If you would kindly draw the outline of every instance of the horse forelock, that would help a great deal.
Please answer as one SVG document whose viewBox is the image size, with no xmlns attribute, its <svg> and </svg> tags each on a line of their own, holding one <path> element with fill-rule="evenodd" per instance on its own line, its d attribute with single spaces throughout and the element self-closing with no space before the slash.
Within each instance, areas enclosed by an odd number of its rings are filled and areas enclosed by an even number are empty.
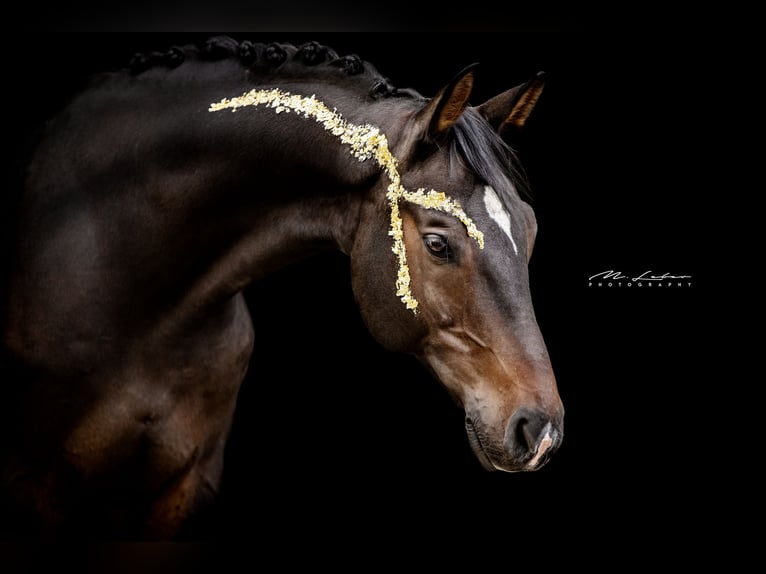
<svg viewBox="0 0 766 574">
<path fill-rule="evenodd" d="M 229 36 L 212 36 L 202 43 L 183 46 L 174 46 L 163 52 L 138 53 L 133 56 L 127 68 L 132 75 L 139 75 L 151 69 L 162 67 L 173 69 L 189 61 L 214 62 L 225 60 L 235 61 L 256 74 L 277 75 L 286 79 L 298 79 L 325 80 L 343 78 L 357 78 L 360 89 L 367 90 L 367 96 L 374 99 L 393 96 L 418 96 L 411 90 L 399 90 L 370 63 L 365 61 L 355 54 L 340 55 L 332 48 L 315 41 L 311 41 L 296 45 L 278 42 L 258 43 L 247 40 L 239 41 Z"/>
<path fill-rule="evenodd" d="M 531 194 L 525 174 L 514 150 L 504 142 L 491 126 L 473 108 L 468 107 L 457 122 L 453 126 L 453 136 L 450 149 L 452 166 L 458 162 L 470 169 L 479 180 L 493 188 L 503 202 L 505 209 L 510 211 L 514 204 L 514 189 L 522 199 L 531 200 Z"/>
</svg>

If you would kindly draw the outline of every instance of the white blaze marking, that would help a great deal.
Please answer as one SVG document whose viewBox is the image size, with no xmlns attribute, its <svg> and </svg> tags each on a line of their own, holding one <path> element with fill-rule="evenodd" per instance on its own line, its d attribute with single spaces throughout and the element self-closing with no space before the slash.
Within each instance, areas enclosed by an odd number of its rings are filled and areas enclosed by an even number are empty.
<svg viewBox="0 0 766 574">
<path fill-rule="evenodd" d="M 511 221 L 510 216 L 504 208 L 500 199 L 494 189 L 487 184 L 484 188 L 484 203 L 488 213 L 510 239 L 515 253 L 518 254 L 517 246 L 512 236 L 511 229 Z"/>
</svg>

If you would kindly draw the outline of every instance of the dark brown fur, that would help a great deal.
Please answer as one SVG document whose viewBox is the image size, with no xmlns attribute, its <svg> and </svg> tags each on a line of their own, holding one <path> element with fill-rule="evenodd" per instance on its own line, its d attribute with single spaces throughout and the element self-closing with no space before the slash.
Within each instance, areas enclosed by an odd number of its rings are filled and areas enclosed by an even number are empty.
<svg viewBox="0 0 766 574">
<path fill-rule="evenodd" d="M 421 357 L 466 411 L 469 440 L 487 469 L 536 470 L 555 451 L 563 435 L 563 411 L 545 348 L 534 318 L 526 273 L 535 227 L 533 211 L 516 193 L 522 186 L 513 156 L 487 122 L 488 108 L 466 106 L 473 79 L 470 71 L 459 75 L 432 101 L 394 88 L 368 64 L 314 44 L 305 46 L 236 44 L 224 38 L 207 44 L 134 59 L 132 70 L 101 77 L 52 121 L 29 166 L 19 214 L 16 248 L 4 309 L 3 343 L 15 389 L 1 468 L 4 493 L 38 528 L 60 534 L 85 533 L 101 537 L 168 539 L 183 537 L 186 523 L 214 499 L 223 473 L 223 454 L 253 344 L 252 323 L 241 290 L 279 268 L 324 249 L 336 249 L 350 256 L 353 286 L 360 311 L 372 335 L 386 347 Z M 358 163 L 334 137 L 303 117 L 252 109 L 211 114 L 206 107 L 222 98 L 235 96 L 255 86 L 274 86 L 319 98 L 352 122 L 377 124 L 387 134 L 408 189 L 435 188 L 460 201 L 486 235 L 487 249 L 480 251 L 458 219 L 441 213 L 402 203 L 405 238 L 419 314 L 415 316 L 395 297 L 396 262 L 390 248 L 386 180 L 371 162 Z M 482 206 L 481 191 L 487 183 L 495 187 L 512 217 L 521 253 L 513 258 L 507 240 Z M 444 234 L 456 256 L 441 262 L 424 248 L 423 235 Z M 528 97 L 521 111 L 496 100 L 490 110 L 517 122 L 532 110 Z M 545 431 L 553 444 L 538 461 L 534 456 Z"/>
</svg>

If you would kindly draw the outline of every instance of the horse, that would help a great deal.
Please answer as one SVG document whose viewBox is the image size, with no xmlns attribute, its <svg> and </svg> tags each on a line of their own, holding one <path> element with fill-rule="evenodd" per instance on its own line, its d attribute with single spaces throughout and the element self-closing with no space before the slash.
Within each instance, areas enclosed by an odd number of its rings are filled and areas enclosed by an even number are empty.
<svg viewBox="0 0 766 574">
<path fill-rule="evenodd" d="M 475 65 L 457 72 L 432 98 L 394 84 L 371 63 L 319 43 L 255 43 L 216 35 L 202 42 L 135 56 L 125 68 L 98 74 L 48 122 L 28 163 L 15 215 L 13 248 L 2 305 L 5 405 L 1 475 L 4 503 L 39 531 L 162 540 L 182 539 L 190 524 L 215 502 L 224 471 L 224 452 L 254 345 L 253 322 L 243 291 L 283 268 L 322 252 L 337 251 L 347 256 L 354 300 L 367 331 L 382 348 L 417 358 L 465 413 L 465 435 L 479 465 L 488 471 L 523 472 L 540 470 L 562 444 L 564 410 L 547 350 L 532 305 L 528 267 L 538 229 L 527 179 L 513 143 L 535 108 L 546 81 L 542 72 L 478 105 L 471 105 Z"/>
</svg>

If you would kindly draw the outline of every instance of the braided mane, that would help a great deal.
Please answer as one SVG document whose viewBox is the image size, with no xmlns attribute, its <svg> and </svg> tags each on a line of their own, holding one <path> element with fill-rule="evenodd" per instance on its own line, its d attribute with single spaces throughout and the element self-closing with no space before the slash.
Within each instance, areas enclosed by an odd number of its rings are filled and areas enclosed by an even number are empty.
<svg viewBox="0 0 766 574">
<path fill-rule="evenodd" d="M 369 63 L 354 54 L 339 56 L 335 50 L 316 41 L 307 42 L 297 46 L 289 43 L 256 43 L 246 40 L 240 42 L 228 36 L 213 36 L 200 45 L 174 46 L 163 52 L 137 53 L 129 61 L 128 70 L 134 76 L 156 67 L 176 68 L 188 60 L 208 61 L 212 62 L 227 59 L 237 60 L 244 66 L 260 74 L 271 74 L 277 72 L 284 78 L 295 77 L 360 76 L 367 75 L 370 79 L 370 96 L 374 98 L 397 96 L 423 97 L 410 89 L 401 90 L 392 85 L 389 79 L 383 76 Z"/>
<path fill-rule="evenodd" d="M 166 51 L 135 55 L 130 61 L 129 70 L 135 76 L 155 67 L 175 68 L 192 59 L 212 62 L 233 58 L 260 75 L 278 74 L 282 78 L 317 78 L 363 76 L 369 80 L 369 96 L 374 99 L 393 97 L 406 97 L 425 100 L 416 90 L 397 88 L 372 65 L 356 55 L 339 56 L 335 50 L 316 41 L 295 45 L 288 43 L 256 43 L 246 40 L 240 42 L 228 36 L 220 35 L 209 38 L 200 45 L 174 46 Z M 469 107 L 454 126 L 454 137 L 451 141 L 451 157 L 469 167 L 480 179 L 493 186 L 507 208 L 511 208 L 512 200 L 506 178 L 509 173 L 512 185 L 527 201 L 532 198 L 526 177 L 513 149 L 504 143 L 484 121 Z"/>
</svg>

